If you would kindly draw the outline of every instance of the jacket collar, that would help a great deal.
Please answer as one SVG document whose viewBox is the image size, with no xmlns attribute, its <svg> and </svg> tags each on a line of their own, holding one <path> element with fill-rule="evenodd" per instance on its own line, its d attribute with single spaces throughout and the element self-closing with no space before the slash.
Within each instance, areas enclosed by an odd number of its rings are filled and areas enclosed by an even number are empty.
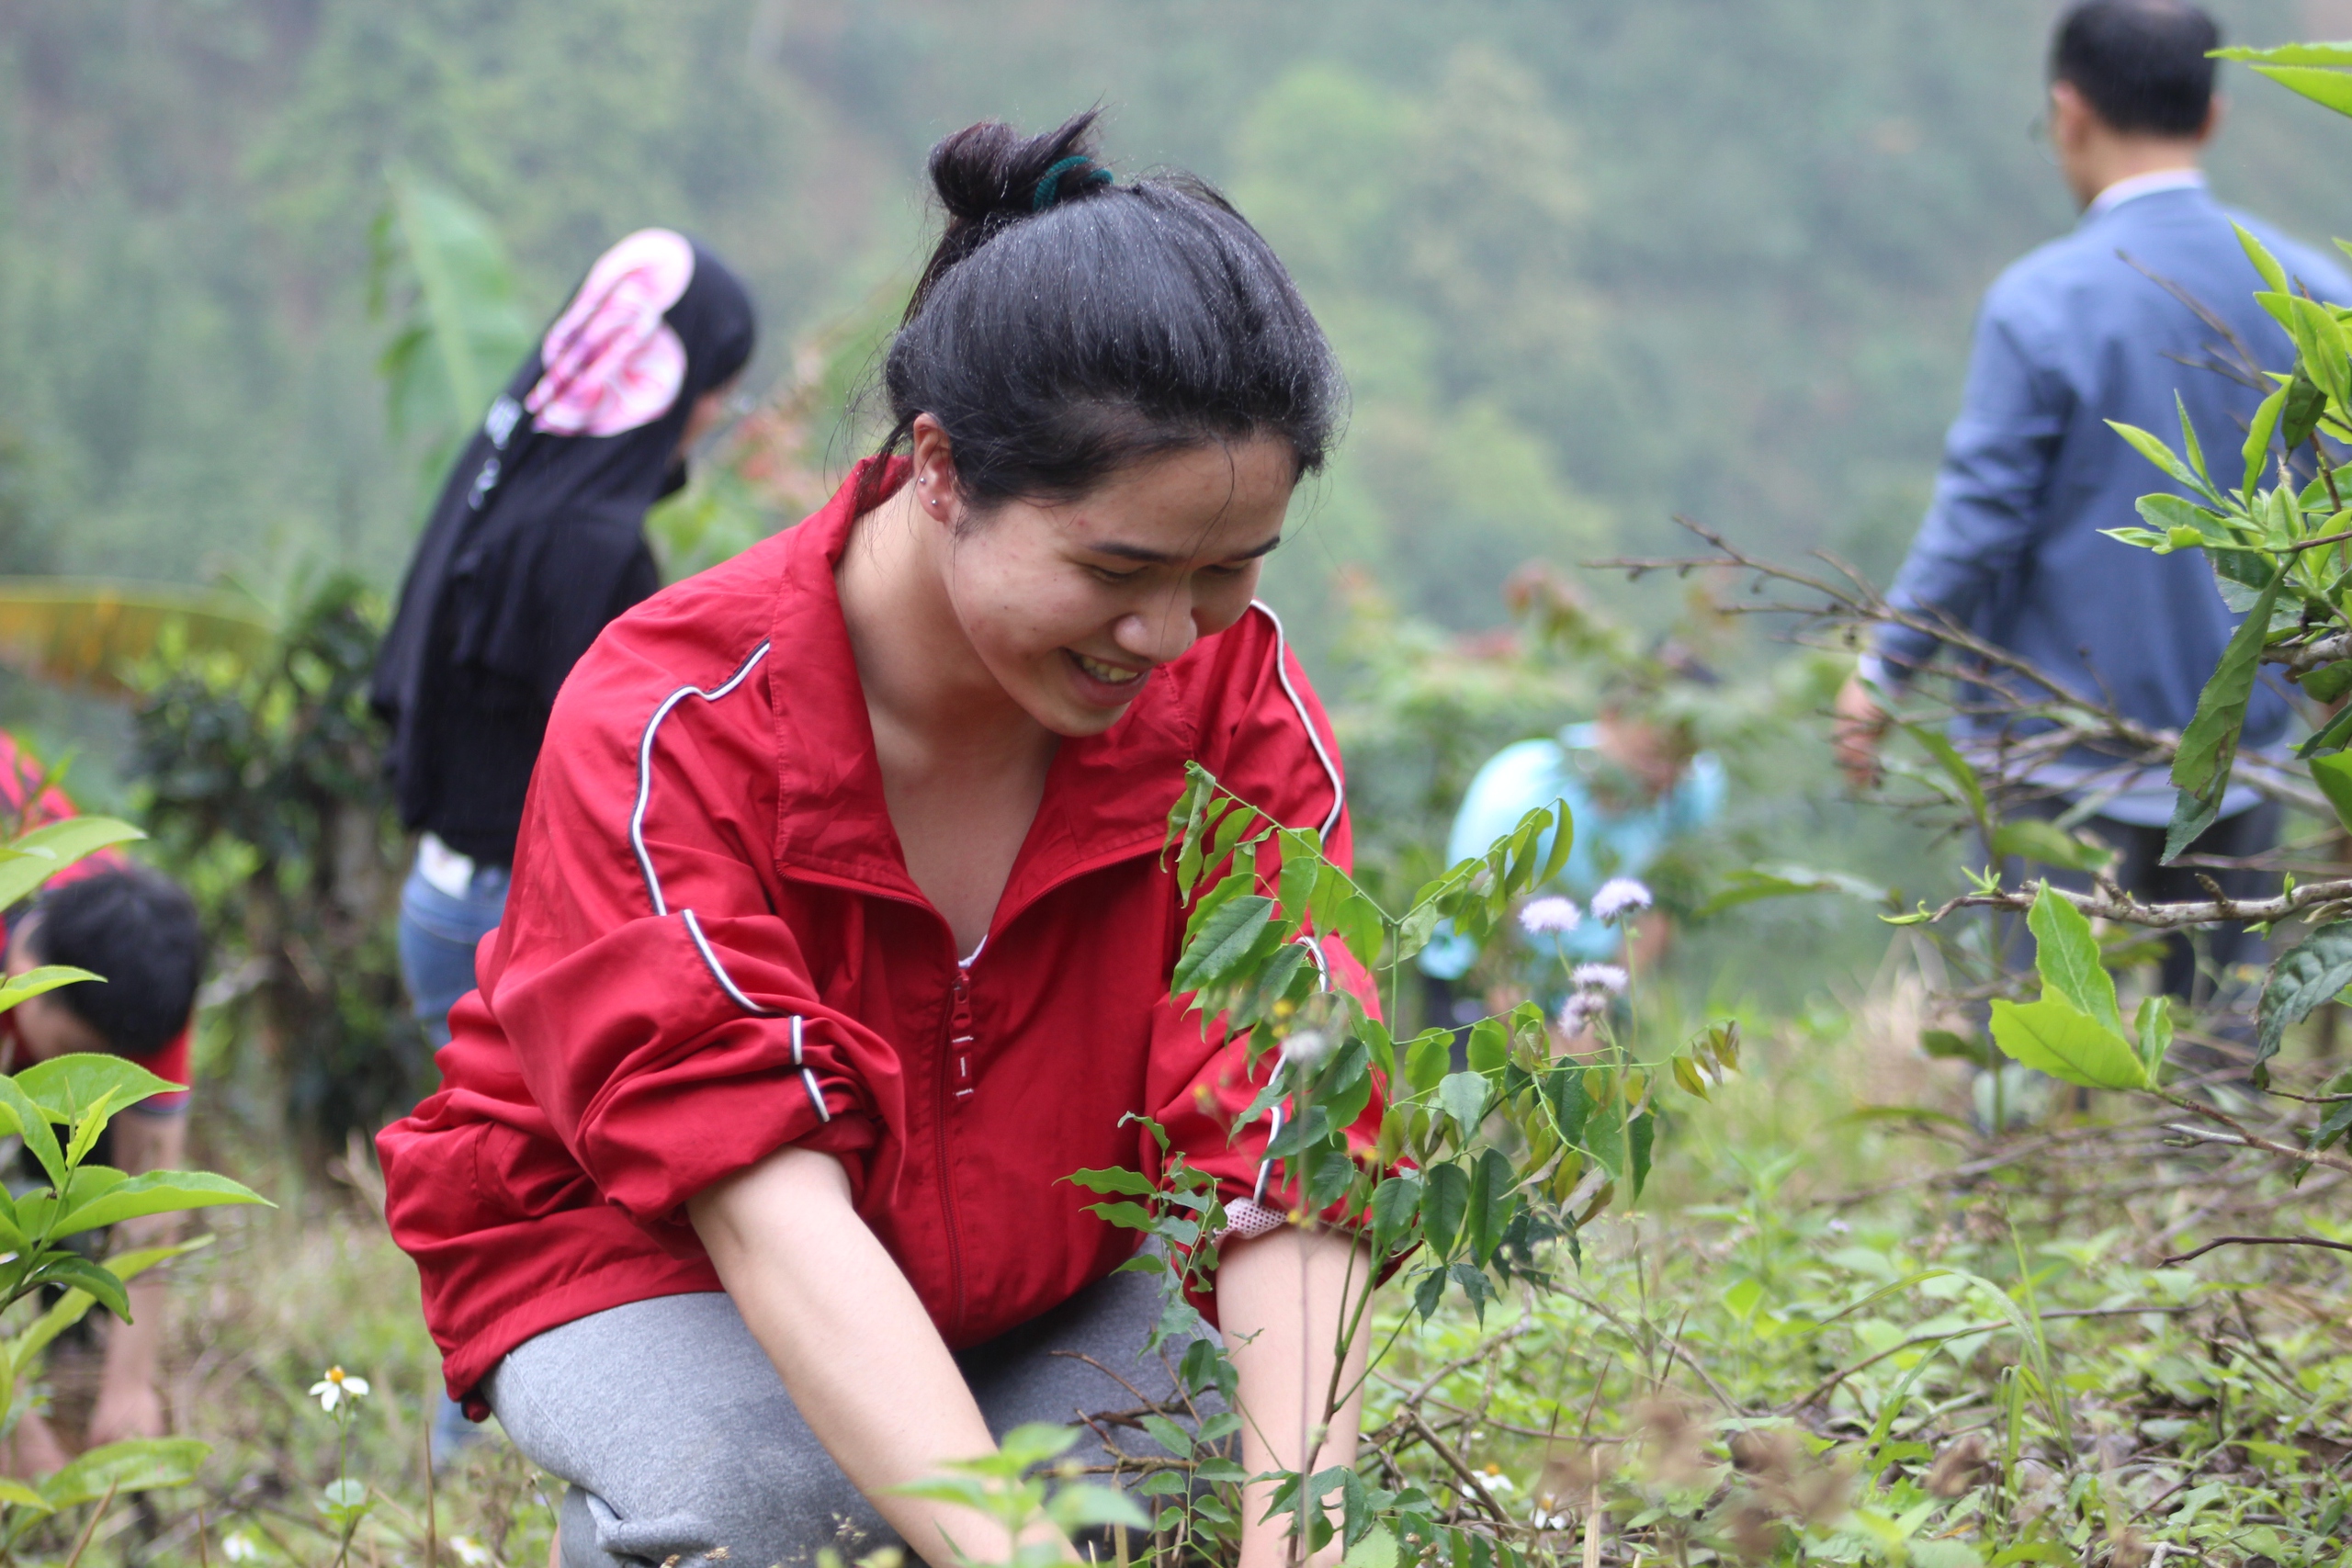
<svg viewBox="0 0 2352 1568">
<path fill-rule="evenodd" d="M 876 502 L 896 492 L 910 472 L 904 458 L 892 458 L 868 480 L 877 458 L 860 462 L 828 504 L 789 533 L 773 628 L 768 683 L 775 722 L 778 792 L 775 856 L 785 874 L 846 884 L 902 899 L 927 902 L 909 874 L 887 807 L 870 721 L 839 600 L 835 570 L 856 519 L 861 488 L 871 482 Z M 1168 812 L 1182 790 L 1183 762 L 1194 753 L 1198 721 L 1171 678 L 1182 660 L 1156 675 L 1119 721 L 1101 735 L 1060 741 L 1035 818 L 1015 861 L 991 927 L 991 935 L 1025 906 L 1069 877 L 1160 846 Z"/>
</svg>

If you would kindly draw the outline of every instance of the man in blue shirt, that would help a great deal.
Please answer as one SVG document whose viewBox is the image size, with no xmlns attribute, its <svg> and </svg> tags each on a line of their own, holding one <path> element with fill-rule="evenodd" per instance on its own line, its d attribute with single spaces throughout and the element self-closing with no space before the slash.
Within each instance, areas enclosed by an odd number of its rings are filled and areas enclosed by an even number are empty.
<svg viewBox="0 0 2352 1568">
<path fill-rule="evenodd" d="M 1944 616 L 2027 660 L 2071 689 L 2158 728 L 2185 727 L 2234 626 L 2201 551 L 2159 556 L 2102 536 L 2100 530 L 2137 525 L 2136 500 L 2169 482 L 2108 427 L 2115 420 L 2177 439 L 2177 396 L 2208 452 L 2235 455 L 2263 392 L 2202 366 L 2228 349 L 2173 288 L 2210 310 L 2267 369 L 2292 366 L 2290 340 L 2251 297 L 2262 285 L 2232 228 L 2233 219 L 2264 240 L 2299 285 L 2327 300 L 2352 299 L 2352 288 L 2334 261 L 2214 202 L 2199 164 L 2219 119 L 2212 91 L 2218 28 L 2203 12 L 2179 0 L 2089 0 L 2066 13 L 2052 42 L 2048 126 L 2058 165 L 2086 213 L 2074 231 L 2012 265 L 1984 297 L 1961 411 L 1951 430 L 1931 507 L 1890 594 L 1899 606 Z M 2092 811 L 2083 825 L 2119 851 L 2118 879 L 2145 898 L 2201 897 L 2189 869 L 2158 864 L 2174 795 L 2162 769 L 2134 770 L 2084 751 L 2046 766 L 2031 779 L 2038 795 Z M 1876 694 L 1897 691 L 1935 654 L 1935 637 L 1886 626 L 1838 700 L 1839 761 L 1858 784 L 1872 779 L 1887 718 Z M 2243 858 L 2275 841 L 2278 812 L 2239 785 L 2193 852 Z M 2290 716 L 2283 691 L 2266 682 L 2250 704 L 2243 743 L 2255 749 L 2278 743 Z M 1955 739 L 1989 748 L 2007 722 L 1992 713 L 1962 717 Z M 2167 991 L 2190 996 L 2196 965 L 2179 942 L 2164 975 Z M 2211 958 L 2222 969 L 2236 962 L 2244 933 L 2216 933 Z"/>
</svg>

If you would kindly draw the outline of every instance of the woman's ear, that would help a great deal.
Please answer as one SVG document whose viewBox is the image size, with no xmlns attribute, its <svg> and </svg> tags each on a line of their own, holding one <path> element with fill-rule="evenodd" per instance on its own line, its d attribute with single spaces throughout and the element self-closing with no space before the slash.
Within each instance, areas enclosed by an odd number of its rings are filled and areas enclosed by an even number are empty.
<svg viewBox="0 0 2352 1568">
<path fill-rule="evenodd" d="M 964 504 L 956 479 L 950 440 L 943 426 L 929 412 L 917 415 L 910 429 L 910 454 L 912 471 L 910 481 L 918 513 L 952 529 L 960 524 Z"/>
</svg>

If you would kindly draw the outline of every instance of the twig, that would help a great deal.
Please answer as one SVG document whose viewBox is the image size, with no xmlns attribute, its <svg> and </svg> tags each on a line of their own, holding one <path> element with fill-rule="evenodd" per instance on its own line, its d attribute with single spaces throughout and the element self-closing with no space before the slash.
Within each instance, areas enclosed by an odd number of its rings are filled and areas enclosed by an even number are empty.
<svg viewBox="0 0 2352 1568">
<path fill-rule="evenodd" d="M 2215 1239 L 2191 1251 L 2164 1258 L 2160 1266 L 2168 1267 L 2194 1259 L 2221 1247 L 2236 1245 L 2311 1247 L 2352 1253 L 2352 1244 L 2309 1236 L 2228 1235 Z"/>
<path fill-rule="evenodd" d="M 1480 1502 L 1497 1522 L 1506 1525 L 1513 1523 L 1510 1517 L 1495 1501 L 1482 1481 L 1467 1464 L 1418 1414 L 1408 1412 L 1408 1418 L 1412 1427 L 1437 1456 Z"/>
<path fill-rule="evenodd" d="M 109 1484 L 103 1497 L 92 1513 L 65 1563 L 63 1568 L 76 1568 L 98 1525 L 111 1506 L 116 1495 L 119 1483 Z"/>
</svg>

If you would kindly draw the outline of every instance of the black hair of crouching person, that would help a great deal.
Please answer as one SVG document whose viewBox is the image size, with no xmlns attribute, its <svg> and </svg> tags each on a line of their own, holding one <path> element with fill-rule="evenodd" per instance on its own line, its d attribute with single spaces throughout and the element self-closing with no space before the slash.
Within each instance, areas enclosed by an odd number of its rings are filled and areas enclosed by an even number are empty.
<svg viewBox="0 0 2352 1568">
<path fill-rule="evenodd" d="M 2050 70 L 2051 80 L 2071 83 L 2107 126 L 2120 132 L 2181 138 L 2197 136 L 2205 127 L 2211 107 L 2217 65 L 2209 53 L 2222 44 L 2221 29 L 2207 13 L 2184 0 L 2086 0 L 2065 14 L 2053 37 Z"/>
<path fill-rule="evenodd" d="M 205 943 L 196 903 L 175 882 L 149 868 L 100 872 L 45 893 L 35 907 L 36 923 L 27 936 L 28 953 L 41 964 L 79 967 L 104 977 L 105 983 L 78 982 L 51 993 L 56 1000 L 94 1030 L 115 1054 L 140 1058 L 159 1051 L 188 1025 L 206 960 Z"/>
</svg>

